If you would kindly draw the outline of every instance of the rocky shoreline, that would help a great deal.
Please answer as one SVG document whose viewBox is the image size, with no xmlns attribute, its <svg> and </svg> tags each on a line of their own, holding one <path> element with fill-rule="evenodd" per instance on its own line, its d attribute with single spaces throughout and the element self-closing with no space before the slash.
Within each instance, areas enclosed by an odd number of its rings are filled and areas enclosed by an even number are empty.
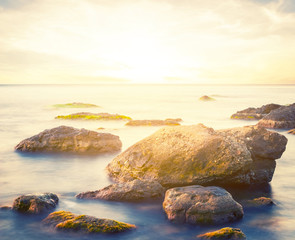
<svg viewBox="0 0 295 240">
<path fill-rule="evenodd" d="M 295 105 L 283 106 L 274 104 L 270 104 L 257 108 L 249 108 L 238 112 L 232 119 L 261 119 L 256 126 L 249 126 L 219 130 L 215 130 L 202 124 L 186 126 L 179 126 L 180 119 L 152 120 L 132 120 L 128 117 L 108 116 L 112 119 L 131 120 L 125 125 L 134 126 L 154 126 L 169 125 L 136 143 L 118 155 L 108 164 L 107 169 L 109 175 L 116 183 L 110 185 L 98 190 L 78 193 L 75 198 L 100 201 L 136 202 L 143 202 L 147 200 L 161 200 L 163 212 L 169 221 L 179 224 L 206 225 L 216 225 L 234 222 L 242 219 L 244 215 L 244 206 L 257 208 L 275 206 L 271 198 L 260 197 L 240 203 L 233 198 L 231 193 L 221 187 L 228 186 L 242 186 L 268 184 L 272 179 L 276 165 L 276 160 L 281 157 L 286 148 L 287 138 L 278 133 L 268 131 L 263 127 L 292 127 L 293 112 Z M 0 210 L 9 210 L 29 215 L 51 213 L 41 222 L 45 225 L 60 231 L 85 233 L 115 233 L 138 229 L 135 225 L 114 220 L 84 215 L 78 215 L 65 211 L 52 212 L 56 207 L 59 201 L 59 197 L 52 193 L 22 195 L 15 199 L 12 207 L 3 205 Z M 46 130 L 22 141 L 14 148 L 18 151 L 25 152 L 68 153 L 77 154 L 96 154 L 117 152 L 121 150 L 122 144 L 119 137 L 108 133 L 101 133 L 84 129 L 78 129 L 66 126 L 61 126 Z M 196 239 L 213 239 L 217 236 L 222 236 L 228 239 L 247 239 L 241 229 L 224 228 L 217 231 L 198 235 Z M 68 119 L 77 119 L 73 113 Z M 281 115 L 280 120 L 275 116 Z"/>
</svg>

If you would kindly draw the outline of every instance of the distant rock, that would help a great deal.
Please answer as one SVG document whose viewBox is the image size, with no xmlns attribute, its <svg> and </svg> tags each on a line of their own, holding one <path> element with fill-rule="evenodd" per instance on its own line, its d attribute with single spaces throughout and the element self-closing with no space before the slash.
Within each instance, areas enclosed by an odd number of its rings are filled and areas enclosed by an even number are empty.
<svg viewBox="0 0 295 240">
<path fill-rule="evenodd" d="M 248 200 L 246 204 L 246 206 L 251 207 L 259 207 L 270 206 L 274 205 L 274 203 L 272 199 L 270 198 L 262 197 L 258 197 L 260 198 L 256 198 L 252 200 Z"/>
<path fill-rule="evenodd" d="M 164 196 L 165 190 L 158 182 L 154 181 L 146 181 L 135 180 L 126 183 L 114 184 L 110 185 L 100 190 L 81 193 L 76 196 L 77 198 L 94 199 L 99 199 L 115 201 L 136 201 L 145 199 L 160 198 Z"/>
<path fill-rule="evenodd" d="M 203 96 L 198 99 L 201 101 L 213 101 L 217 100 L 213 98 L 206 95 Z"/>
<path fill-rule="evenodd" d="M 48 217 L 43 220 L 43 224 L 55 227 L 55 229 L 63 231 L 71 232 L 84 233 L 115 233 L 122 232 L 136 228 L 136 226 L 131 224 L 120 222 L 114 220 L 98 218 L 86 215 L 76 215 L 70 212 L 62 211 L 57 211 L 59 212 L 54 212 L 48 215 Z"/>
<path fill-rule="evenodd" d="M 13 205 L 12 209 L 16 211 L 24 213 L 37 214 L 45 213 L 54 209 L 58 203 L 59 200 L 56 194 L 50 193 L 42 193 L 44 194 L 40 194 L 32 195 L 34 194 L 23 195 L 15 199 Z"/>
<path fill-rule="evenodd" d="M 202 224 L 221 224 L 238 220 L 243 217 L 243 209 L 241 205 L 235 201 L 227 191 L 219 187 L 204 187 L 197 185 L 173 188 L 166 191 L 165 198 L 163 204 L 163 208 L 167 215 L 168 219 L 174 222 L 179 223 Z"/>
<path fill-rule="evenodd" d="M 241 111 L 239 111 L 231 116 L 231 119 L 235 119 L 252 120 L 258 120 L 262 118 L 268 114 L 272 111 L 281 107 L 282 105 L 272 103 L 272 104 L 263 105 L 262 107 L 256 108 L 248 108 Z"/>
<path fill-rule="evenodd" d="M 72 102 L 74 103 L 61 104 L 57 104 L 53 105 L 53 107 L 58 108 L 97 108 L 101 107 L 94 104 L 92 104 L 77 102 Z"/>
<path fill-rule="evenodd" d="M 271 181 L 276 166 L 275 159 L 280 158 L 285 149 L 287 142 L 286 137 L 275 132 L 270 132 L 263 128 L 255 126 L 250 126 L 216 131 L 201 124 L 197 125 L 187 126 L 166 127 L 159 130 L 150 136 L 138 142 L 116 157 L 112 161 L 107 167 L 108 172 L 113 179 L 119 182 L 127 182 L 135 179 L 146 180 L 153 180 L 158 181 L 163 187 L 172 187 L 199 184 L 222 185 L 227 184 L 231 185 L 242 184 L 263 184 Z"/>
<path fill-rule="evenodd" d="M 295 135 L 295 129 L 292 129 L 287 132 L 290 134 L 291 134 Z"/>
<path fill-rule="evenodd" d="M 12 207 L 10 206 L 3 205 L 5 206 L 0 206 L 0 210 L 9 211 L 7 210 L 12 210 Z"/>
<path fill-rule="evenodd" d="M 114 152 L 119 151 L 121 148 L 122 144 L 118 136 L 113 135 L 108 133 L 101 133 L 84 129 L 77 129 L 72 127 L 64 126 L 60 126 L 55 128 L 46 130 L 36 135 L 26 139 L 20 142 L 15 148 L 16 150 L 24 152 L 65 152 L 69 153 L 90 154 L 94 154 Z"/>
<path fill-rule="evenodd" d="M 163 126 L 167 125 L 169 126 L 180 125 L 180 123 L 178 123 L 182 121 L 182 119 L 176 118 L 178 119 L 174 119 L 158 120 L 131 120 L 127 123 L 124 125 L 129 126 Z"/>
<path fill-rule="evenodd" d="M 257 125 L 260 126 L 268 128 L 281 129 L 290 129 L 295 128 L 295 103 L 292 104 L 288 106 L 283 106 L 279 108 L 272 111 L 267 115 L 260 120 Z"/>
<path fill-rule="evenodd" d="M 54 118 L 56 119 L 60 119 L 77 120 L 133 120 L 129 117 L 124 115 L 115 114 L 103 113 L 96 113 L 82 112 L 78 112 L 80 113 L 76 113 L 68 115 L 61 115 Z"/>
<path fill-rule="evenodd" d="M 209 232 L 204 234 L 201 234 L 197 236 L 197 239 L 204 240 L 246 240 L 246 236 L 240 229 L 236 228 L 235 228 L 226 227 L 213 232 Z"/>
</svg>

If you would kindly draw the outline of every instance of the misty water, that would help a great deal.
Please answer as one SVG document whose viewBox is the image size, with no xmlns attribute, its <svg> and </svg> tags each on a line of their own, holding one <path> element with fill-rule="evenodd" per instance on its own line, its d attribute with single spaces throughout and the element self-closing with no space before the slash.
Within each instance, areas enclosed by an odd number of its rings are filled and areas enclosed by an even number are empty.
<svg viewBox="0 0 295 240">
<path fill-rule="evenodd" d="M 174 224 L 168 221 L 162 209 L 161 201 L 138 203 L 126 203 L 76 199 L 75 195 L 80 192 L 100 189 L 111 183 L 105 170 L 106 165 L 117 155 L 82 156 L 51 154 L 21 154 L 14 151 L 14 147 L 22 140 L 50 128 L 64 125 L 111 133 L 119 136 L 123 144 L 122 151 L 138 141 L 156 131 L 160 127 L 127 127 L 124 121 L 85 121 L 55 120 L 55 116 L 84 111 L 116 113 L 126 115 L 136 119 L 152 119 L 183 118 L 182 126 L 200 123 L 218 129 L 256 124 L 256 121 L 231 120 L 230 115 L 249 106 L 256 107 L 269 103 L 289 104 L 295 102 L 295 86 L 271 85 L 252 86 L 176 85 L 0 85 L 0 92 L 0 205 L 12 205 L 13 200 L 19 195 L 40 192 L 52 192 L 58 194 L 60 201 L 56 210 L 64 210 L 79 214 L 85 214 L 102 218 L 109 218 L 137 225 L 136 230 L 127 233 L 111 235 L 81 235 L 57 232 L 42 226 L 41 221 L 45 216 L 29 216 L 7 211 L 0 211 L 0 239 L 26 239 L 30 240 L 45 239 L 162 239 L 194 239 L 197 234 L 218 229 L 225 226 L 238 227 L 247 235 L 247 239 L 268 239 L 272 240 L 294 239 L 295 233 L 295 135 L 288 134 L 283 130 L 278 131 L 289 139 L 287 148 L 282 157 L 277 160 L 277 166 L 272 182 L 266 188 L 248 189 L 228 189 L 237 201 L 262 196 L 272 197 L 276 205 L 272 207 L 260 209 L 244 209 L 245 214 L 243 220 L 218 226 L 195 226 L 187 224 Z M 102 108 L 88 109 L 55 109 L 52 104 L 79 102 L 97 104 Z M 203 102 L 197 100 L 203 95 L 213 96 L 217 101 Z M 96 130 L 103 126 L 104 130 Z"/>
</svg>

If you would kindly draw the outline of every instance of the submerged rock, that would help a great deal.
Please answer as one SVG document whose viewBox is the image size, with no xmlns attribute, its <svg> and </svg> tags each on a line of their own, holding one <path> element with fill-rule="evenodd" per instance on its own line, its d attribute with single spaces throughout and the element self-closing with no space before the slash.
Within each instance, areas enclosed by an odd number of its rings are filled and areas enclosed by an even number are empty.
<svg viewBox="0 0 295 240">
<path fill-rule="evenodd" d="M 58 203 L 59 200 L 56 194 L 50 193 L 42 193 L 44 194 L 40 194 L 32 195 L 34 194 L 23 195 L 15 199 L 13 205 L 12 209 L 16 211 L 24 213 L 39 214 L 44 213 L 50 211 L 54 209 Z"/>
<path fill-rule="evenodd" d="M 281 107 L 282 105 L 272 103 L 272 104 L 263 105 L 262 107 L 256 108 L 248 108 L 241 111 L 239 111 L 231 116 L 231 119 L 235 119 L 252 120 L 258 120 L 262 118 L 268 114 L 272 111 L 276 109 Z"/>
<path fill-rule="evenodd" d="M 97 218 L 91 216 L 85 215 L 76 215 L 70 212 L 62 211 L 58 211 L 50 214 L 43 221 L 44 225 L 49 225 L 55 227 L 55 229 L 64 231 L 68 231 L 84 233 L 115 233 L 122 232 L 136 228 L 136 226 L 131 224 L 120 222 L 114 220 Z"/>
<path fill-rule="evenodd" d="M 271 198 L 261 197 L 257 198 L 256 198 L 252 200 L 248 200 L 246 206 L 253 207 L 259 207 L 270 206 L 274 205 L 274 203 Z"/>
<path fill-rule="evenodd" d="M 168 219 L 174 222 L 180 223 L 203 224 L 218 224 L 235 221 L 243 217 L 243 207 L 233 199 L 230 193 L 219 187 L 204 187 L 197 185 L 193 186 L 172 188 L 166 191 L 165 198 L 163 204 L 163 208 L 167 215 Z"/>
<path fill-rule="evenodd" d="M 132 120 L 130 117 L 122 115 L 117 114 L 101 113 L 96 113 L 82 112 L 78 112 L 80 113 L 76 113 L 68 115 L 61 115 L 54 118 L 57 119 L 62 119 L 79 120 Z"/>
<path fill-rule="evenodd" d="M 165 127 L 150 136 L 138 142 L 116 157 L 112 161 L 107 167 L 108 172 L 113 179 L 120 182 L 130 181 L 134 179 L 149 180 L 155 180 L 165 187 L 171 187 L 198 184 L 202 185 L 205 184 L 217 185 L 226 184 L 255 184 L 266 183 L 271 181 L 276 164 L 274 160 L 280 157 L 284 151 L 288 140 L 284 136 L 274 132 L 270 132 L 262 128 L 255 126 L 250 126 L 216 131 L 201 124 L 197 125 L 185 126 Z"/>
<path fill-rule="evenodd" d="M 260 120 L 257 125 L 262 126 L 267 128 L 282 129 L 290 129 L 295 128 L 295 103 L 292 104 L 288 106 L 283 106 L 279 108 L 272 111 L 267 115 Z"/>
<path fill-rule="evenodd" d="M 203 96 L 198 99 L 201 101 L 215 101 L 215 99 L 206 95 Z"/>
<path fill-rule="evenodd" d="M 236 228 L 234 228 L 226 227 L 213 232 L 209 232 L 204 234 L 201 234 L 197 236 L 197 239 L 204 240 L 246 240 L 246 236 L 245 235 L 240 229 Z"/>
<path fill-rule="evenodd" d="M 135 201 L 139 200 L 155 198 L 159 198 L 164 196 L 165 190 L 158 182 L 154 181 L 146 181 L 135 180 L 126 183 L 114 184 L 110 185 L 100 190 L 94 191 L 85 192 L 81 193 L 76 196 L 77 198 L 94 199 L 99 199 L 117 201 Z"/>
<path fill-rule="evenodd" d="M 64 126 L 60 126 L 55 128 L 46 130 L 36 135 L 26 139 L 20 142 L 15 148 L 16 150 L 26 152 L 63 152 L 74 153 L 93 154 L 113 152 L 120 151 L 122 144 L 118 136 L 113 135 L 108 133 L 100 133 L 84 129 L 77 129 L 72 127 Z"/>
<path fill-rule="evenodd" d="M 11 208 L 13 207 L 9 206 L 3 205 L 5 206 L 0 206 L 0 210 L 8 211 L 13 209 Z"/>
<path fill-rule="evenodd" d="M 290 134 L 291 134 L 295 135 L 295 129 L 292 129 L 287 132 Z"/>
<path fill-rule="evenodd" d="M 61 104 L 57 104 L 53 105 L 53 107 L 60 108 L 96 108 L 101 107 L 94 104 L 92 104 L 77 102 L 72 102 L 74 103 Z"/>
<path fill-rule="evenodd" d="M 132 120 L 125 124 L 125 125 L 130 126 L 162 126 L 166 125 L 171 126 L 176 125 L 180 125 L 180 123 L 178 122 L 183 121 L 180 119 L 168 119 L 164 120 Z"/>
</svg>

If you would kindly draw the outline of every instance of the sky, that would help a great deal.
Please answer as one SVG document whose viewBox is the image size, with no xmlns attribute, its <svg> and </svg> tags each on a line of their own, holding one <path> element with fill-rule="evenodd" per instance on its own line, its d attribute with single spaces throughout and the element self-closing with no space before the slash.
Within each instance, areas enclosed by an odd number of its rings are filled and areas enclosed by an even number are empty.
<svg viewBox="0 0 295 240">
<path fill-rule="evenodd" d="M 45 84 L 138 83 L 164 83 L 227 84 L 295 84 L 295 0 L 141 0 L 0 0 L 0 84 Z"/>
</svg>

